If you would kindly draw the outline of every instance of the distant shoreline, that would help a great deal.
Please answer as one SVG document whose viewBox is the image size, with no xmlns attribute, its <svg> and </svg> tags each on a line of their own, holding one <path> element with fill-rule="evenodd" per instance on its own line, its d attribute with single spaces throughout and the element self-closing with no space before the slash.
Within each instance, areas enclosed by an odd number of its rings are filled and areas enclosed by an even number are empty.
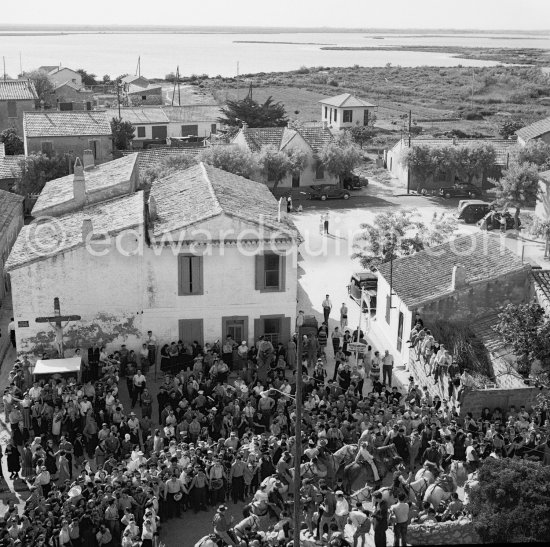
<svg viewBox="0 0 550 547">
<path fill-rule="evenodd" d="M 251 40 L 234 40 L 233 43 L 239 43 L 262 44 L 273 44 L 296 45 L 310 45 L 331 46 L 335 46 L 336 44 L 325 43 L 309 42 L 302 42 L 280 41 L 273 41 Z"/>
</svg>

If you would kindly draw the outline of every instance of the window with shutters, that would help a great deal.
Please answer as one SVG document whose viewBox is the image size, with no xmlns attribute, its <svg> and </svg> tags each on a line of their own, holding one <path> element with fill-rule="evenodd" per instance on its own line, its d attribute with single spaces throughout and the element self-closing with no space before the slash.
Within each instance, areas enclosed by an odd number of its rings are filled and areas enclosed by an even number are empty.
<svg viewBox="0 0 550 547">
<path fill-rule="evenodd" d="M 217 132 L 217 126 L 214 122 L 214 124 L 211 124 L 211 134 L 216 134 Z"/>
<path fill-rule="evenodd" d="M 316 180 L 320 180 L 324 179 L 325 174 L 325 170 L 323 164 L 321 163 L 317 163 L 316 168 L 315 176 Z"/>
<path fill-rule="evenodd" d="M 138 126 L 137 129 L 137 137 L 140 138 L 145 138 L 146 134 L 146 128 L 143 126 Z"/>
<path fill-rule="evenodd" d="M 41 144 L 41 152 L 50 158 L 53 154 L 53 143 L 50 141 L 42 141 Z"/>
<path fill-rule="evenodd" d="M 185 255 L 180 255 L 178 258 L 178 295 L 199 295 L 203 294 L 203 256 Z"/>
<path fill-rule="evenodd" d="M 96 161 L 98 158 L 98 141 L 93 139 L 89 140 L 88 141 L 88 148 L 92 151 L 93 157 Z"/>
<path fill-rule="evenodd" d="M 189 124 L 191 125 L 182 125 L 181 128 L 181 136 L 185 137 L 190 136 L 198 136 L 198 125 L 194 124 Z"/>
<path fill-rule="evenodd" d="M 7 103 L 8 118 L 17 118 L 17 104 L 15 100 L 8 100 Z"/>
<path fill-rule="evenodd" d="M 365 110 L 364 111 L 364 126 L 368 126 L 369 122 L 369 110 L 367 109 Z"/>
<path fill-rule="evenodd" d="M 334 120 L 336 123 L 337 119 L 337 109 L 334 109 Z"/>
<path fill-rule="evenodd" d="M 285 290 L 285 281 L 286 257 L 272 252 L 266 252 L 255 257 L 256 265 L 255 288 L 261 291 L 281 292 Z"/>
<path fill-rule="evenodd" d="M 352 122 L 352 118 L 353 112 L 352 110 L 344 110 L 343 113 L 343 122 L 346 123 L 350 123 Z"/>
<path fill-rule="evenodd" d="M 324 118 L 326 119 L 328 116 L 328 107 L 325 106 L 324 109 Z"/>
</svg>

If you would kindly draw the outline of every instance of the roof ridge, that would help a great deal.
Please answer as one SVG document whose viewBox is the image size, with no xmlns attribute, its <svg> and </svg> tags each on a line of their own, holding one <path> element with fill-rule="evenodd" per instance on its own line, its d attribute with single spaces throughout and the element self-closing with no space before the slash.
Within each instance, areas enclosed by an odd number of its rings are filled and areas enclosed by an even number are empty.
<svg viewBox="0 0 550 547">
<path fill-rule="evenodd" d="M 200 169 L 201 169 L 207 183 L 207 185 L 217 210 L 216 214 L 222 214 L 224 211 L 219 201 L 215 191 L 211 180 L 210 179 L 205 163 L 201 161 L 199 164 Z"/>
</svg>

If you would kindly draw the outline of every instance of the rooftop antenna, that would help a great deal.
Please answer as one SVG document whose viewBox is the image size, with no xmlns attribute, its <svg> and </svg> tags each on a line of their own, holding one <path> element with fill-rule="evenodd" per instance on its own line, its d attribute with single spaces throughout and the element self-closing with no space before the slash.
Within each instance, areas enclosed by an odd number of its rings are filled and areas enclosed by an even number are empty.
<svg viewBox="0 0 550 547">
<path fill-rule="evenodd" d="M 22 55 L 20 50 L 19 54 L 20 68 L 20 72 L 21 76 L 23 74 L 22 63 Z"/>
<path fill-rule="evenodd" d="M 5 82 L 6 80 L 6 73 L 5 62 L 5 58 L 3 55 L 3 78 Z"/>
<path fill-rule="evenodd" d="M 252 101 L 253 97 L 252 94 L 253 87 L 251 82 L 250 84 L 248 93 L 247 98 Z"/>
<path fill-rule="evenodd" d="M 140 56 L 138 56 L 138 59 L 136 71 L 137 76 L 138 76 L 142 75 L 140 73 L 141 66 L 140 68 Z"/>
</svg>

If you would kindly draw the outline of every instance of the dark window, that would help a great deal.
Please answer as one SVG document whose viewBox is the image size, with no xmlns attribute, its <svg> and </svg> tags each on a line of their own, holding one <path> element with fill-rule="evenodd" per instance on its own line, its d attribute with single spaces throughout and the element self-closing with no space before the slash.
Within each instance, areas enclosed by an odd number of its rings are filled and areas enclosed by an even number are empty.
<svg viewBox="0 0 550 547">
<path fill-rule="evenodd" d="M 45 142 L 41 142 L 41 152 L 50 158 L 53 154 L 53 143 L 50 141 L 43 141 Z"/>
<path fill-rule="evenodd" d="M 190 136 L 198 136 L 198 125 L 182 125 L 181 128 L 181 136 L 185 137 Z"/>
<path fill-rule="evenodd" d="M 146 100 L 147 98 L 147 96 L 146 95 L 142 95 L 142 100 Z"/>
<path fill-rule="evenodd" d="M 268 252 L 264 254 L 256 255 L 256 270 L 255 289 L 262 291 L 285 291 L 285 279 L 286 257 L 272 252 Z"/>
<path fill-rule="evenodd" d="M 17 116 L 17 104 L 15 100 L 8 100 L 7 103 L 8 118 L 16 118 Z"/>
<path fill-rule="evenodd" d="M 352 122 L 353 112 L 352 110 L 344 110 L 343 113 L 343 122 L 346 123 L 350 123 Z"/>
<path fill-rule="evenodd" d="M 315 177 L 317 180 L 324 179 L 325 174 L 325 170 L 323 165 L 319 163 L 318 165 L 317 163 Z"/>
<path fill-rule="evenodd" d="M 264 332 L 263 333 L 265 338 L 275 345 L 278 345 L 281 335 L 281 318 L 265 318 L 263 321 Z"/>
<path fill-rule="evenodd" d="M 179 320 L 179 339 L 183 341 L 186 344 L 190 345 L 196 340 L 201 346 L 204 344 L 203 329 L 203 319 L 186 319 L 184 320 Z"/>
<path fill-rule="evenodd" d="M 327 118 L 328 114 L 328 107 L 325 106 L 324 110 L 325 112 L 324 117 Z"/>
<path fill-rule="evenodd" d="M 152 129 L 152 138 L 155 139 L 166 139 L 167 135 L 167 127 L 165 126 L 153 126 Z"/>
<path fill-rule="evenodd" d="M 88 140 L 89 148 L 92 151 L 94 159 L 98 160 L 98 141 L 96 140 Z"/>
<path fill-rule="evenodd" d="M 212 125 L 211 123 L 211 134 L 216 134 L 217 132 L 217 126 L 214 122 Z"/>
<path fill-rule="evenodd" d="M 180 255 L 178 258 L 178 295 L 198 295 L 203 294 L 203 257 L 190 255 Z"/>
<path fill-rule="evenodd" d="M 336 123 L 337 119 L 337 111 L 338 110 L 334 109 L 334 120 Z"/>
<path fill-rule="evenodd" d="M 364 110 L 364 126 L 367 126 L 369 122 L 369 113 L 368 109 L 366 110 Z"/>
<path fill-rule="evenodd" d="M 145 138 L 146 134 L 146 128 L 142 126 L 138 126 L 140 127 L 137 127 L 137 137 L 140 138 Z"/>
</svg>

